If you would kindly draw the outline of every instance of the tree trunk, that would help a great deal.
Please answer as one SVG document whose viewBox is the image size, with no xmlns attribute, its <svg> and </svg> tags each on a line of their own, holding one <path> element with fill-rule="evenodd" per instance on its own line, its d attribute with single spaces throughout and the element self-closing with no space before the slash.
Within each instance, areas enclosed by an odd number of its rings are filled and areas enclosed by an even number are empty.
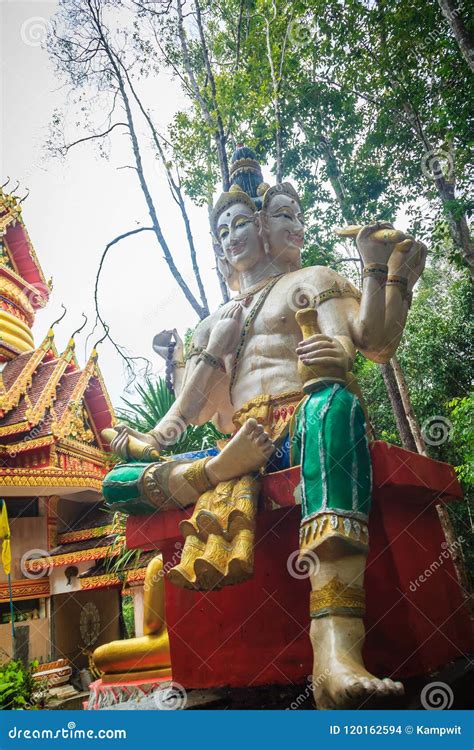
<svg viewBox="0 0 474 750">
<path fill-rule="evenodd" d="M 143 106 L 142 102 L 135 89 L 125 66 L 119 61 L 123 69 L 130 89 L 151 131 L 154 142 L 167 175 L 170 190 L 175 200 L 179 207 L 185 229 L 194 274 L 198 288 L 202 307 L 201 319 L 207 317 L 210 313 L 207 299 L 198 264 L 195 244 L 190 222 L 178 175 L 177 182 L 174 177 L 162 147 L 158 133 L 150 115 Z"/>
<path fill-rule="evenodd" d="M 107 56 L 116 79 L 118 88 L 126 116 L 135 162 L 138 179 L 145 199 L 155 235 L 160 246 L 169 269 L 193 309 L 201 319 L 204 317 L 202 308 L 176 266 L 174 259 L 162 231 L 153 199 L 144 172 L 140 147 L 130 103 L 126 89 L 126 83 L 120 69 L 117 55 L 110 46 L 104 33 L 98 13 L 90 6 L 92 18 L 104 51 Z"/>
<path fill-rule="evenodd" d="M 463 551 L 458 539 L 450 516 L 446 506 L 442 504 L 437 504 L 436 508 L 449 550 L 458 578 L 463 594 L 468 601 L 470 588 L 468 575 Z M 428 456 L 426 447 L 419 424 L 414 412 L 403 372 L 395 355 L 391 360 L 394 374 L 402 400 L 404 409 L 416 448 L 417 452 L 423 455 Z M 471 611 L 474 605 L 471 601 L 470 607 Z"/>
<path fill-rule="evenodd" d="M 222 181 L 223 190 L 228 191 L 230 187 L 230 180 L 228 163 L 226 151 L 226 137 L 222 118 L 217 101 L 217 95 L 214 75 L 211 64 L 202 22 L 201 9 L 198 0 L 195 0 L 194 4 L 196 12 L 196 17 L 200 38 L 203 57 L 205 66 L 211 89 L 211 99 L 216 118 L 214 134 L 214 139 L 216 144 Z M 212 122 L 212 118 L 202 95 L 198 99 L 202 109 L 203 104 Z M 188 54 L 188 60 L 190 64 L 189 54 Z M 180 5 L 180 0 L 178 0 L 178 4 Z"/>
<path fill-rule="evenodd" d="M 282 79 L 281 72 L 279 79 L 277 77 L 272 52 L 270 32 L 270 22 L 265 17 L 266 31 L 265 37 L 266 41 L 267 58 L 269 66 L 273 92 L 272 101 L 275 119 L 275 137 L 276 159 L 276 182 L 280 184 L 283 180 L 283 174 L 282 159 L 283 155 L 282 140 L 282 130 L 280 106 L 280 91 Z M 284 55 L 284 48 L 281 53 Z"/>
<path fill-rule="evenodd" d="M 452 172 L 448 179 L 443 175 L 440 163 L 436 164 L 436 158 L 437 154 L 441 156 L 441 149 L 434 148 L 428 137 L 418 114 L 410 101 L 406 97 L 406 92 L 389 67 L 390 63 L 382 62 L 391 87 L 400 101 L 408 121 L 422 145 L 427 166 L 432 165 L 430 169 L 441 202 L 447 217 L 451 236 L 454 245 L 460 252 L 473 278 L 474 272 L 474 248 L 470 235 L 465 212 L 460 214 L 455 205 L 455 184 L 454 163 L 449 165 Z M 384 23 L 385 5 L 385 0 L 377 0 L 381 48 L 386 60 L 387 42 Z M 452 0 L 438 0 L 441 8 L 445 5 L 450 23 L 457 20 L 462 26 L 462 22 Z"/>
<path fill-rule="evenodd" d="M 404 407 L 393 368 L 391 362 L 380 365 L 380 367 L 386 388 L 388 393 L 400 436 L 403 448 L 416 452 L 417 450 L 416 445 Z"/>
<path fill-rule="evenodd" d="M 423 455 L 427 455 L 426 447 L 419 424 L 414 412 L 409 394 L 408 388 L 403 371 L 396 356 L 393 356 L 390 362 L 393 370 L 394 375 L 403 406 L 404 412 L 406 416 L 408 424 L 414 440 L 417 452 Z"/>
<path fill-rule="evenodd" d="M 474 72 L 474 41 L 470 36 L 468 30 L 465 26 L 459 10 L 456 6 L 453 0 L 438 0 L 439 5 L 450 26 L 462 54 L 471 71 Z"/>
</svg>

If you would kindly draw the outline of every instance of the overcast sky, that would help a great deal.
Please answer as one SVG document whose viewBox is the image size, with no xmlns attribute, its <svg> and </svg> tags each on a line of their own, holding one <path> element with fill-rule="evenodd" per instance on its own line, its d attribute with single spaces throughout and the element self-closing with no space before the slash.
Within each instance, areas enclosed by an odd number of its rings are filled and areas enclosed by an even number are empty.
<svg viewBox="0 0 474 750">
<path fill-rule="evenodd" d="M 121 152 L 120 137 L 115 140 L 109 161 L 100 157 L 95 148 L 85 144 L 71 151 L 66 163 L 52 158 L 44 150 L 53 111 L 64 104 L 66 94 L 41 43 L 50 18 L 56 9 L 57 2 L 0 0 L 2 18 L 2 183 L 9 175 L 12 185 L 20 181 L 19 193 L 28 186 L 30 194 L 23 207 L 23 216 L 46 277 L 53 277 L 54 288 L 49 305 L 37 314 L 34 330 L 36 344 L 40 343 L 49 326 L 61 313 L 61 302 L 67 306 L 67 317 L 55 328 L 58 348 L 64 348 L 70 335 L 82 322 L 81 312 L 87 313 L 90 323 L 77 338 L 77 353 L 81 365 L 85 360 L 85 339 L 94 319 L 93 289 L 99 260 L 106 244 L 120 233 L 150 223 L 142 195 L 133 172 L 119 167 L 131 163 L 126 135 Z M 176 327 L 182 333 L 198 319 L 170 275 L 153 233 L 145 233 L 134 238 L 125 240 L 110 251 L 101 279 L 100 297 L 103 316 L 116 340 L 127 347 L 131 354 L 148 356 L 158 373 L 163 363 L 151 349 L 152 338 L 160 329 Z M 161 221 L 170 247 L 184 276 L 190 277 L 183 233 L 174 203 L 169 194 L 164 177 L 151 151 L 145 153 L 145 168 L 152 183 Z M 202 271 L 211 309 L 215 309 L 221 300 L 215 271 L 206 210 L 189 206 Z M 183 108 L 184 103 L 179 83 L 161 75 L 153 84 L 159 104 L 159 126 L 163 131 L 177 109 Z M 121 361 L 108 342 L 100 347 L 99 362 L 114 404 L 118 406 L 126 381 Z"/>
</svg>

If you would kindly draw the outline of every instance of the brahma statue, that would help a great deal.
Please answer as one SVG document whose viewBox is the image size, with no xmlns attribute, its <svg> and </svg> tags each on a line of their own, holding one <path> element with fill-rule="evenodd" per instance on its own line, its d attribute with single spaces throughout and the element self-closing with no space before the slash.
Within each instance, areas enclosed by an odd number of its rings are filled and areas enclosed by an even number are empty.
<svg viewBox="0 0 474 750">
<path fill-rule="evenodd" d="M 257 160 L 249 149 L 240 149 L 231 164 L 232 188 L 218 198 L 212 214 L 212 230 L 221 250 L 220 267 L 235 296 L 197 326 L 184 363 L 178 358 L 182 349 L 159 339 L 156 343 L 170 353 L 179 386 L 176 401 L 163 419 L 147 435 L 118 424 L 111 448 L 130 462 L 116 466 L 104 481 L 104 496 L 111 507 L 134 514 L 194 505 L 193 514 L 180 525 L 185 541 L 181 560 L 166 575 L 175 586 L 209 590 L 243 581 L 252 576 L 255 521 L 261 474 L 301 464 L 301 500 L 300 555 L 312 568 L 309 608 L 310 636 L 314 654 L 313 681 L 317 708 L 349 707 L 369 697 L 395 696 L 403 692 L 402 683 L 368 673 L 363 664 L 364 572 L 369 542 L 367 524 L 371 500 L 371 469 L 366 412 L 351 370 L 357 350 L 374 362 L 387 362 L 396 350 L 405 325 L 413 287 L 425 264 L 426 247 L 384 221 L 343 231 L 354 236 L 364 265 L 362 292 L 333 270 L 323 266 L 300 267 L 305 227 L 299 196 L 290 183 L 265 186 Z M 231 438 L 208 451 L 164 457 L 159 452 L 177 440 L 188 425 L 201 425 L 210 419 Z"/>
</svg>

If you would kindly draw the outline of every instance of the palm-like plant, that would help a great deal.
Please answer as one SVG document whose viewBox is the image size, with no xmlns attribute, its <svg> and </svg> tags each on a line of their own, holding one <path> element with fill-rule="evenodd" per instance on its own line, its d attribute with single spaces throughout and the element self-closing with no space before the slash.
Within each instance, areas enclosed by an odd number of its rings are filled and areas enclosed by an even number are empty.
<svg viewBox="0 0 474 750">
<path fill-rule="evenodd" d="M 131 427 L 141 432 L 147 432 L 154 428 L 170 409 L 175 400 L 174 396 L 169 390 L 164 379 L 159 377 L 155 382 L 147 375 L 143 383 L 136 386 L 137 394 L 140 400 L 136 402 L 132 402 L 126 399 L 122 399 L 127 408 L 117 410 L 117 414 L 120 419 Z M 202 450 L 214 446 L 217 440 L 224 437 L 211 422 L 198 426 L 189 426 L 181 438 L 173 445 L 162 451 L 166 454 L 177 454 L 191 451 Z"/>
</svg>

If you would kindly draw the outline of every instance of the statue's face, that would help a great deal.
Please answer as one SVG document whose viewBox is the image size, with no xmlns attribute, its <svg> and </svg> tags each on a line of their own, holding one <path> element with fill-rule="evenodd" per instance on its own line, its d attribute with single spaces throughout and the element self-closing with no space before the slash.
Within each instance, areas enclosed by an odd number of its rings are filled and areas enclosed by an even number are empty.
<svg viewBox="0 0 474 750">
<path fill-rule="evenodd" d="M 301 252 L 304 242 L 304 220 L 300 205 L 296 200 L 283 193 L 273 195 L 263 217 L 263 231 L 270 248 L 270 252 L 273 258 L 280 259 L 292 264 L 299 266 L 301 261 Z"/>
<path fill-rule="evenodd" d="M 225 257 L 232 267 L 236 269 L 239 273 L 248 270 L 253 267 L 263 253 L 262 243 L 256 223 L 256 214 L 245 204 L 236 203 L 223 211 L 218 220 L 217 228 L 219 241 Z"/>
</svg>

